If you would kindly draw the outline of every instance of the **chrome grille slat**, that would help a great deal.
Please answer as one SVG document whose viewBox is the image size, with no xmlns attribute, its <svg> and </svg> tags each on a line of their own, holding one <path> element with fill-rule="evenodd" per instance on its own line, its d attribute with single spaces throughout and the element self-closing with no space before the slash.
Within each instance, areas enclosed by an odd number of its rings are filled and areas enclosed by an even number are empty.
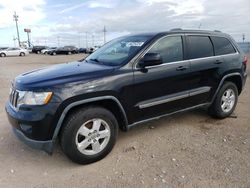
<svg viewBox="0 0 250 188">
<path fill-rule="evenodd" d="M 10 99 L 9 99 L 12 106 L 16 108 L 17 107 L 17 103 L 19 95 L 19 92 L 13 89 L 12 90 L 10 95 Z"/>
</svg>

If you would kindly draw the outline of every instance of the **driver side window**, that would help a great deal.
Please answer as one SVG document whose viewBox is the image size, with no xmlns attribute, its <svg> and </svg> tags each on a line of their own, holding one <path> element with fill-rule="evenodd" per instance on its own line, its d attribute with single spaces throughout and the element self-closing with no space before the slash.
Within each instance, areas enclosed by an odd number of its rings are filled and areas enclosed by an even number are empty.
<svg viewBox="0 0 250 188">
<path fill-rule="evenodd" d="M 165 63 L 174 62 L 183 60 L 183 52 L 182 41 L 182 37 L 180 36 L 170 36 L 163 38 L 156 42 L 153 46 L 148 52 L 149 53 L 159 53 L 161 56 L 164 64 Z"/>
</svg>

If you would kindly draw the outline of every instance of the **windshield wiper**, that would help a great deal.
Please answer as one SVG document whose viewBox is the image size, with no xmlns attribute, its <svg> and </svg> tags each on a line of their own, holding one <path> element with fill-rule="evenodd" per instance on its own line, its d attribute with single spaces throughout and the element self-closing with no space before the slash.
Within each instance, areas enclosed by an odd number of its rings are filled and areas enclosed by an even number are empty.
<svg viewBox="0 0 250 188">
<path fill-rule="evenodd" d="M 94 59 L 89 59 L 89 60 L 99 63 L 100 61 L 96 58 Z"/>
</svg>

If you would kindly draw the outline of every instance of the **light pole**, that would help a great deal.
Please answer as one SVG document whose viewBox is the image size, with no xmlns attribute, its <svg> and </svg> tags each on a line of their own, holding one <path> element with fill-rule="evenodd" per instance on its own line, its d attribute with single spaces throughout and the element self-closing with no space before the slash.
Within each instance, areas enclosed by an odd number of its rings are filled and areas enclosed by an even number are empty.
<svg viewBox="0 0 250 188">
<path fill-rule="evenodd" d="M 20 39 L 18 25 L 18 16 L 15 11 L 13 17 L 16 24 L 16 28 L 17 32 L 18 44 L 20 48 Z"/>
<path fill-rule="evenodd" d="M 107 29 L 106 31 L 106 27 L 105 25 L 103 30 L 104 36 L 104 45 L 106 42 L 106 35 Z"/>
<path fill-rule="evenodd" d="M 86 48 L 88 48 L 88 32 L 84 33 L 87 34 L 85 36 Z"/>
<path fill-rule="evenodd" d="M 245 38 L 245 34 L 242 35 L 243 42 L 244 44 Z"/>
<path fill-rule="evenodd" d="M 92 47 L 94 47 L 94 42 L 95 38 L 94 40 L 94 34 L 92 34 Z"/>
<path fill-rule="evenodd" d="M 31 47 L 30 42 L 30 38 L 29 33 L 31 33 L 31 29 L 24 29 L 24 32 L 28 33 L 27 34 L 28 42 L 28 46 Z"/>
<path fill-rule="evenodd" d="M 16 47 L 16 42 L 17 38 L 14 36 L 13 35 L 14 47 Z"/>
</svg>

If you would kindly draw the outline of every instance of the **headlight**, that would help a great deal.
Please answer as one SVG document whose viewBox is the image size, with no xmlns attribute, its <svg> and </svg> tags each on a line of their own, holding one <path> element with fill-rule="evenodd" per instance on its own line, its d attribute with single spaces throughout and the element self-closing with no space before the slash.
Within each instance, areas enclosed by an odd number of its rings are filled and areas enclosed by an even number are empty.
<svg viewBox="0 0 250 188">
<path fill-rule="evenodd" d="M 43 105 L 48 103 L 52 97 L 53 92 L 39 92 L 23 91 L 19 91 L 19 93 L 17 103 L 18 106 L 23 104 L 30 105 Z"/>
</svg>

